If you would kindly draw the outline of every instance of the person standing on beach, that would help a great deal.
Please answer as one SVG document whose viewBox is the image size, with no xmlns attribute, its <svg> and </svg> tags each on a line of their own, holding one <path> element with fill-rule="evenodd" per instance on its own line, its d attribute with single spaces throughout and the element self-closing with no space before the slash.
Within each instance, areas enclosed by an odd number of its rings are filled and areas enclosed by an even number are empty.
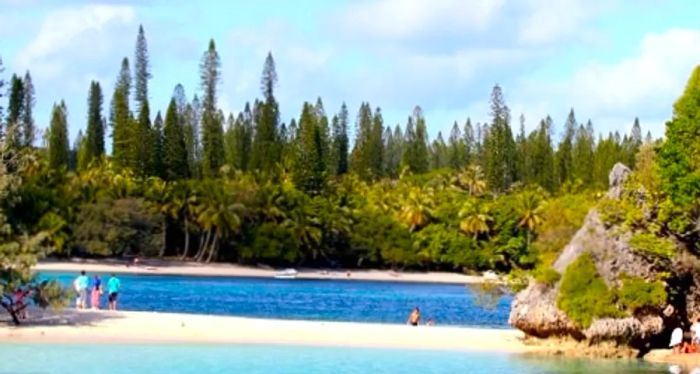
<svg viewBox="0 0 700 374">
<path fill-rule="evenodd" d="M 87 306 L 87 291 L 89 284 L 89 279 L 86 274 L 85 271 L 81 271 L 79 276 L 75 279 L 74 283 L 74 287 L 77 293 L 78 293 L 78 297 L 76 301 L 76 309 L 85 309 Z"/>
<path fill-rule="evenodd" d="M 116 311 L 117 307 L 117 300 L 118 294 L 120 290 L 121 285 L 119 280 L 113 272 L 109 280 L 108 279 L 107 287 L 109 307 L 109 310 Z"/>
<path fill-rule="evenodd" d="M 410 325 L 414 326 L 418 326 L 421 316 L 420 311 L 421 310 L 417 307 L 416 306 L 409 316 L 408 321 L 407 321 Z"/>
<path fill-rule="evenodd" d="M 92 288 L 91 295 L 91 305 L 92 309 L 100 309 L 100 300 L 102 292 L 101 284 L 101 280 L 98 275 L 95 275 L 92 281 L 91 290 Z"/>
</svg>

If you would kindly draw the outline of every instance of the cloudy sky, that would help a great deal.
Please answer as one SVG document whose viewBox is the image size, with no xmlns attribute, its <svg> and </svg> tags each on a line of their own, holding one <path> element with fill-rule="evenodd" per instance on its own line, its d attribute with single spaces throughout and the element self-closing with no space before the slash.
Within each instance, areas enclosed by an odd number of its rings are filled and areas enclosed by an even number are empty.
<svg viewBox="0 0 700 374">
<path fill-rule="evenodd" d="M 226 111 L 239 111 L 245 102 L 260 96 L 259 79 L 265 55 L 271 50 L 277 63 L 279 81 L 278 94 L 284 122 L 298 115 L 303 101 L 312 101 L 321 96 L 328 112 L 336 112 L 344 100 L 354 114 L 363 100 L 382 108 L 386 124 L 404 123 L 416 104 L 423 108 L 432 137 L 469 117 L 478 122 L 488 119 L 488 97 L 493 84 L 501 84 L 514 118 L 523 113 L 529 129 L 549 113 L 560 128 L 571 106 L 580 122 L 591 119 L 598 131 L 628 131 L 637 115 L 644 129 L 663 136 L 663 123 L 671 116 L 671 104 L 679 96 L 692 69 L 700 60 L 700 1 L 619 0 L 383 0 L 221 1 L 109 0 L 99 3 L 76 0 L 0 0 L 0 54 L 5 66 L 4 78 L 30 69 L 37 90 L 36 122 L 45 127 L 52 102 L 65 99 L 69 108 L 71 139 L 85 126 L 87 90 L 92 79 L 100 80 L 109 99 L 122 56 L 132 56 L 139 23 L 144 25 L 149 46 L 153 77 L 150 83 L 151 108 L 164 110 L 174 86 L 182 82 L 189 97 L 198 91 L 198 62 L 210 38 L 214 38 L 222 59 L 223 79 L 219 105 Z"/>
</svg>

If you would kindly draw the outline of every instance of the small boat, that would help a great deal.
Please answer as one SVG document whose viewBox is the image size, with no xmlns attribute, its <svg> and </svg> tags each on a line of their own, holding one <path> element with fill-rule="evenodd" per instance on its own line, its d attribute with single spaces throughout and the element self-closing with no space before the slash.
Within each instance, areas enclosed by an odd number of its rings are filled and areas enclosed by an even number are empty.
<svg viewBox="0 0 700 374">
<path fill-rule="evenodd" d="M 295 269 L 288 268 L 283 270 L 276 273 L 275 272 L 274 278 L 279 279 L 294 279 L 297 277 L 298 273 Z"/>
</svg>

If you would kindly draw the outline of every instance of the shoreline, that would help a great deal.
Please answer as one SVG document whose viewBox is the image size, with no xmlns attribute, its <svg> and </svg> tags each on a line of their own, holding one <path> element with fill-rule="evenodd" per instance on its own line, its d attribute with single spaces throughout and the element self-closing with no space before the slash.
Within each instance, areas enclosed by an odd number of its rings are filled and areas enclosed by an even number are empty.
<svg viewBox="0 0 700 374">
<path fill-rule="evenodd" d="M 537 352 L 539 347 L 526 344 L 523 333 L 518 330 L 440 326 L 417 326 L 369 323 L 266 319 L 226 316 L 148 312 L 122 312 L 65 310 L 48 320 L 33 322 L 17 327 L 4 325 L 0 327 L 0 343 L 19 343 L 42 344 L 60 343 L 119 344 L 250 344 L 273 345 L 300 345 L 304 346 L 411 349 L 516 353 Z"/>
<path fill-rule="evenodd" d="M 35 271 L 77 272 L 84 270 L 89 273 L 149 274 L 156 275 L 195 276 L 240 277 L 273 278 L 278 270 L 229 264 L 205 264 L 193 262 L 189 262 L 158 260 L 145 260 L 137 265 L 130 265 L 112 260 L 44 260 L 33 267 Z M 460 284 L 479 284 L 488 281 L 482 276 L 469 275 L 447 272 L 398 272 L 387 270 L 339 270 L 305 269 L 298 269 L 297 279 L 326 280 L 350 280 L 373 281 L 427 283 Z"/>
</svg>

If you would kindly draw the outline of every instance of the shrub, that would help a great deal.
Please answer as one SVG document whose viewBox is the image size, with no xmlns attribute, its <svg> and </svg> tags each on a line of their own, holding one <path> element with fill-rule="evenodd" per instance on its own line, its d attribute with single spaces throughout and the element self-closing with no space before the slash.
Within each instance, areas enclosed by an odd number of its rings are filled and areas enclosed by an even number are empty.
<svg viewBox="0 0 700 374">
<path fill-rule="evenodd" d="M 540 268 L 536 269 L 533 273 L 534 278 L 538 282 L 549 286 L 553 285 L 561 279 L 561 274 L 557 271 L 551 267 L 545 268 Z"/>
<path fill-rule="evenodd" d="M 623 201 L 615 199 L 603 199 L 598 205 L 598 209 L 602 221 L 608 227 L 621 224 L 626 220 L 627 210 Z"/>
<path fill-rule="evenodd" d="M 629 243 L 633 250 L 643 253 L 665 258 L 672 258 L 676 251 L 676 246 L 669 239 L 658 237 L 653 234 L 647 233 L 637 233 L 632 236 Z"/>
<path fill-rule="evenodd" d="M 653 281 L 649 282 L 639 277 L 624 276 L 622 279 L 623 283 L 622 287 L 618 291 L 618 303 L 627 310 L 631 312 L 647 307 L 657 308 L 662 306 L 666 302 L 667 296 L 664 283 L 660 281 Z"/>
<path fill-rule="evenodd" d="M 566 313 L 569 318 L 581 327 L 587 328 L 594 318 L 613 317 L 620 317 L 624 314 L 615 306 L 615 294 L 609 290 L 606 284 L 598 273 L 592 258 L 589 253 L 583 253 L 572 263 L 568 266 L 563 276 L 560 290 L 557 300 L 557 306 Z"/>
</svg>

